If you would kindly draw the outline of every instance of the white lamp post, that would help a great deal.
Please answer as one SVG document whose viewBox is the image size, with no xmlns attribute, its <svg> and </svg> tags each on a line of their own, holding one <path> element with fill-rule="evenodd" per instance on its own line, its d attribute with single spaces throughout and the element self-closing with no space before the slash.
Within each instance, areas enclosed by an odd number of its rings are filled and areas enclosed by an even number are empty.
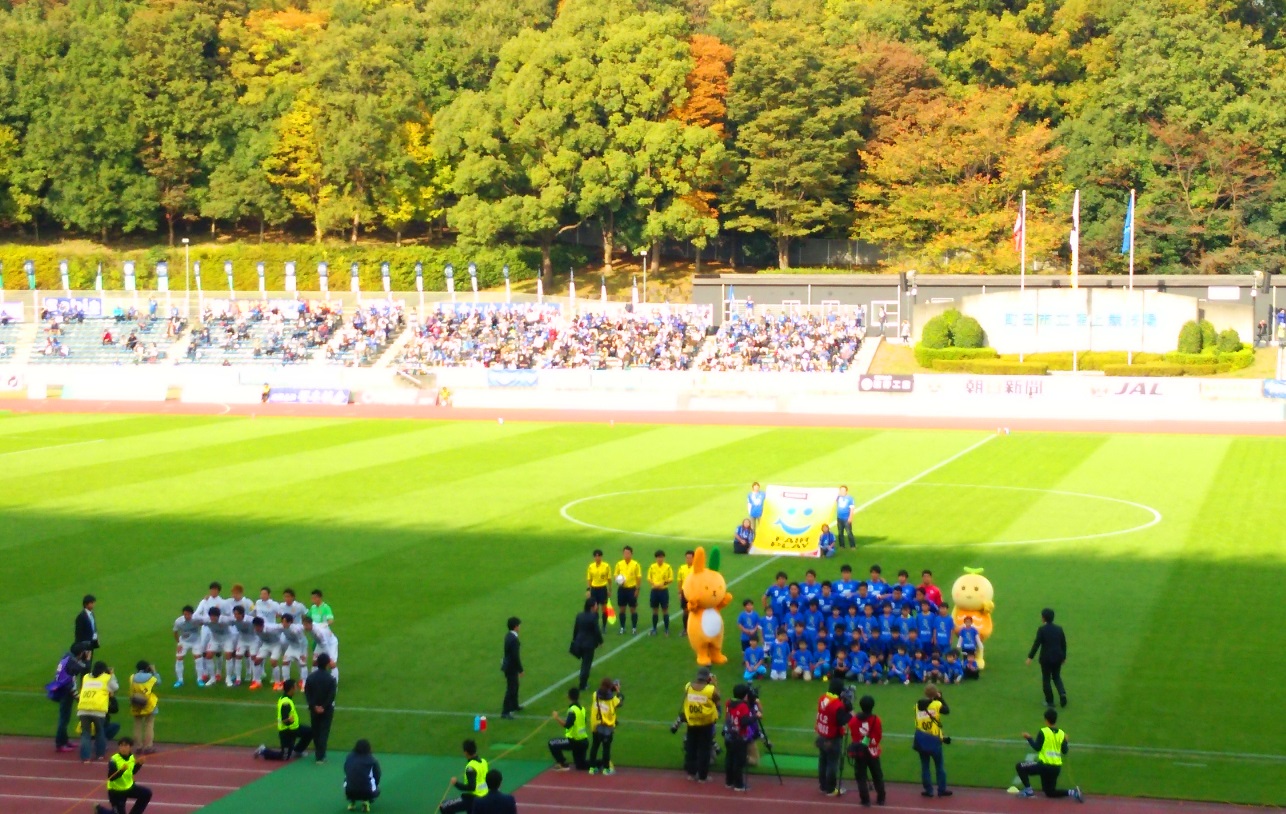
<svg viewBox="0 0 1286 814">
<path fill-rule="evenodd" d="M 185 309 L 187 318 L 191 319 L 190 298 L 190 273 L 189 250 L 190 239 L 185 237 L 181 239 L 184 250 L 185 264 Z"/>
</svg>

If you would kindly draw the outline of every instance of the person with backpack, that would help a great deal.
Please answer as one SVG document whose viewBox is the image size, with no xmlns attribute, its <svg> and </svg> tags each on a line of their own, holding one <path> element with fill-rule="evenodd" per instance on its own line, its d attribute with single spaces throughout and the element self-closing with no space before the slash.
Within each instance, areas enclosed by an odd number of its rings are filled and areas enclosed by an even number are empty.
<svg viewBox="0 0 1286 814">
<path fill-rule="evenodd" d="M 751 707 L 747 701 L 750 693 L 746 684 L 737 684 L 733 690 L 733 699 L 728 702 L 724 726 L 724 737 L 727 751 L 725 757 L 725 774 L 726 786 L 736 792 L 748 792 L 745 774 L 748 746 L 753 734 L 754 715 Z"/>
<path fill-rule="evenodd" d="M 157 713 L 158 698 L 155 691 L 160 681 L 160 676 L 155 666 L 144 660 L 137 663 L 136 672 L 130 679 L 130 704 L 133 723 L 133 740 L 137 747 L 135 753 L 139 755 L 149 755 L 154 753 L 154 724 Z"/>
<path fill-rule="evenodd" d="M 58 754 L 77 750 L 70 743 L 68 732 L 72 711 L 76 698 L 76 681 L 78 677 L 89 672 L 91 667 L 92 644 L 87 642 L 77 642 L 72 644 L 68 651 L 58 663 L 54 680 L 45 686 L 47 697 L 59 705 L 57 725 L 55 735 L 55 750 Z"/>
<path fill-rule="evenodd" d="M 856 784 L 859 792 L 860 801 L 863 806 L 871 806 L 868 774 L 876 794 L 876 804 L 885 805 L 886 792 L 880 759 L 882 735 L 882 721 L 873 711 L 876 699 L 866 694 L 859 701 L 859 713 L 848 721 L 850 739 L 849 754 L 854 763 Z"/>
</svg>

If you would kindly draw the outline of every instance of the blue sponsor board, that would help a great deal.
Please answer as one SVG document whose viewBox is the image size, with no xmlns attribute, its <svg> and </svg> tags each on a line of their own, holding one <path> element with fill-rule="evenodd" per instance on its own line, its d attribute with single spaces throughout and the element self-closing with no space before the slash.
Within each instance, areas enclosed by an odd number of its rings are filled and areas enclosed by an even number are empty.
<svg viewBox="0 0 1286 814">
<path fill-rule="evenodd" d="M 539 310 L 557 313 L 561 313 L 561 304 L 551 302 L 536 306 L 531 303 L 509 302 L 440 302 L 435 305 L 440 313 L 467 314 L 471 312 L 488 314 L 494 312 L 508 312 L 513 311 L 526 312 L 534 310 Z"/>
<path fill-rule="evenodd" d="M 489 369 L 487 373 L 487 383 L 489 387 L 513 388 L 518 387 L 534 387 L 538 384 L 539 376 L 537 371 L 520 369 L 511 370 L 507 369 Z"/>
<path fill-rule="evenodd" d="M 267 402 L 274 403 L 344 405 L 350 403 L 351 391 L 346 389 L 327 388 L 270 387 Z"/>
<path fill-rule="evenodd" d="M 1270 398 L 1286 398 L 1286 380 L 1278 380 L 1264 380 L 1263 385 L 1263 396 Z"/>
<path fill-rule="evenodd" d="M 103 307 L 103 300 L 99 298 L 77 297 L 45 297 L 42 301 L 42 307 L 47 310 L 65 314 L 75 313 L 77 305 L 86 317 L 96 318 L 104 316 Z"/>
</svg>

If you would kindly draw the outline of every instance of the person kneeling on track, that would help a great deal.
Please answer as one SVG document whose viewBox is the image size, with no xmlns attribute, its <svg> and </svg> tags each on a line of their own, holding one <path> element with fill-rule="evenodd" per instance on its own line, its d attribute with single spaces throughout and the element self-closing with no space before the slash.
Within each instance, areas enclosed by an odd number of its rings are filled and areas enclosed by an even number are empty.
<svg viewBox="0 0 1286 814">
<path fill-rule="evenodd" d="M 108 763 L 108 778 L 106 784 L 109 806 L 96 805 L 96 814 L 126 814 L 126 804 L 131 798 L 135 801 L 128 814 L 144 814 L 153 796 L 151 789 L 134 784 L 134 775 L 142 769 L 143 759 L 133 755 L 133 740 L 129 738 L 121 738 L 118 742 L 118 752 L 112 755 Z"/>
<path fill-rule="evenodd" d="M 296 683 L 292 678 L 283 682 L 282 694 L 277 701 L 276 725 L 278 730 L 280 749 L 269 749 L 263 745 L 259 746 L 254 753 L 254 757 L 269 760 L 287 761 L 293 757 L 302 757 L 312 741 L 312 731 L 310 727 L 301 724 L 293 699 Z"/>
</svg>

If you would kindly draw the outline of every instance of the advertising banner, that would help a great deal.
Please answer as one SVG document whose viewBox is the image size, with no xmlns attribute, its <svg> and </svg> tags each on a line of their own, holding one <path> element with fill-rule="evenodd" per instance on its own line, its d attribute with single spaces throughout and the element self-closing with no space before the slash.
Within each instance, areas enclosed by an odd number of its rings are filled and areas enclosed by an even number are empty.
<svg viewBox="0 0 1286 814">
<path fill-rule="evenodd" d="M 859 390 L 863 392 L 894 392 L 911 393 L 914 388 L 914 376 L 905 374 L 864 374 L 859 377 Z"/>
<path fill-rule="evenodd" d="M 769 485 L 765 489 L 765 502 L 763 515 L 759 522 L 751 553 L 760 555 L 818 557 L 821 526 L 826 523 L 833 532 L 836 522 L 837 487 L 788 487 Z"/>
<path fill-rule="evenodd" d="M 45 297 L 42 301 L 42 309 L 63 314 L 70 314 L 75 312 L 78 306 L 87 318 L 98 318 L 105 315 L 103 299 L 86 297 Z"/>
<path fill-rule="evenodd" d="M 349 403 L 351 394 L 350 390 L 335 388 L 307 388 L 285 387 L 271 387 L 269 391 L 268 402 L 273 403 L 344 405 Z"/>
</svg>

